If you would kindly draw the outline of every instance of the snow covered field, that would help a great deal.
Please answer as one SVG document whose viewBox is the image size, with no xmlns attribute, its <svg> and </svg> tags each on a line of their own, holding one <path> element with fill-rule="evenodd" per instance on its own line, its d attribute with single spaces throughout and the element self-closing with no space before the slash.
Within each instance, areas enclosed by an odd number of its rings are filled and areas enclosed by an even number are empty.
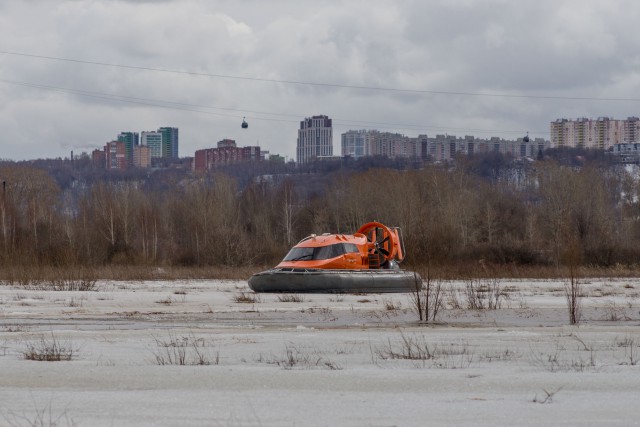
<svg viewBox="0 0 640 427">
<path fill-rule="evenodd" d="M 254 295 L 245 282 L 213 281 L 131 282 L 99 282 L 97 292 L 60 292 L 0 286 L 0 425 L 155 426 L 443 426 L 640 425 L 640 280 L 636 279 L 585 280 L 581 325 L 570 327 L 562 281 L 503 281 L 500 285 L 504 293 L 499 310 L 470 310 L 450 307 L 465 304 L 464 282 L 444 282 L 446 309 L 440 312 L 437 324 L 419 325 L 408 294 L 316 295 Z M 36 353 L 55 344 L 63 355 L 71 355 L 71 361 L 26 361 L 25 353 Z"/>
</svg>

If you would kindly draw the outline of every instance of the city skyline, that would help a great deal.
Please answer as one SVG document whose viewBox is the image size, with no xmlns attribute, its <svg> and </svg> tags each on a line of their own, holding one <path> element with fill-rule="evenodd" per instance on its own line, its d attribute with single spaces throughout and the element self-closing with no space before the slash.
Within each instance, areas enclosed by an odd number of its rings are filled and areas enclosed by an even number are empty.
<svg viewBox="0 0 640 427">
<path fill-rule="evenodd" d="M 562 117 L 624 117 L 639 116 L 640 100 L 633 98 L 640 88 L 636 67 L 640 30 L 632 19 L 640 13 L 640 4 L 623 0 L 610 4 L 594 1 L 541 1 L 425 2 L 357 1 L 342 3 L 337 7 L 313 7 L 306 1 L 257 2 L 149 1 L 49 2 L 38 0 L 31 2 L 0 2 L 0 126 L 3 130 L 0 158 L 20 160 L 44 157 L 53 158 L 89 150 L 99 143 L 94 135 L 111 134 L 112 129 L 153 129 L 155 123 L 169 123 L 185 131 L 181 134 L 181 155 L 208 147 L 212 140 L 227 138 L 237 141 L 239 146 L 257 146 L 295 160 L 297 124 L 305 116 L 329 114 L 336 136 L 352 129 L 372 128 L 406 135 L 465 134 L 512 139 L 525 134 L 550 140 L 549 122 Z M 245 116 L 249 128 L 240 127 Z"/>
</svg>

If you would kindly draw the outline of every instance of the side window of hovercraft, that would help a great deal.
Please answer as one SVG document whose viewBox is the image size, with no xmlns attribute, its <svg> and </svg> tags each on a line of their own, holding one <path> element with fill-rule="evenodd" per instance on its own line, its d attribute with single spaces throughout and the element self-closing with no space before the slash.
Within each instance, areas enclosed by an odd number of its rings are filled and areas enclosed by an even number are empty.
<svg viewBox="0 0 640 427">
<path fill-rule="evenodd" d="M 355 244 L 351 243 L 344 243 L 345 253 L 359 253 L 358 247 Z"/>
<path fill-rule="evenodd" d="M 314 253 L 313 260 L 322 260 L 334 258 L 344 254 L 344 249 L 341 244 L 334 244 L 332 245 L 324 246 L 315 248 Z"/>
<path fill-rule="evenodd" d="M 322 247 L 315 248 L 313 260 L 321 260 L 334 258 L 343 255 L 347 253 L 358 252 L 357 246 L 353 244 L 345 243 L 336 244 Z"/>
</svg>

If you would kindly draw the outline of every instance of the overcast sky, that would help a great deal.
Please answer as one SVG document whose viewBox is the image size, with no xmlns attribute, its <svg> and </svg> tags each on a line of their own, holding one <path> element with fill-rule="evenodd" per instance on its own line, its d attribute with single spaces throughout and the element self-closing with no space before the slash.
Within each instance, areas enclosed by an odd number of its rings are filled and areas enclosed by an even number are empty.
<svg viewBox="0 0 640 427">
<path fill-rule="evenodd" d="M 259 144 L 264 150 L 294 158 L 299 120 L 322 113 L 334 119 L 334 154 L 340 154 L 340 134 L 350 129 L 369 128 L 403 133 L 408 136 L 445 134 L 517 138 L 529 132 L 531 136 L 549 138 L 549 122 L 561 118 L 609 116 L 620 119 L 640 113 L 640 2 L 631 0 L 517 0 L 332 1 L 200 0 L 94 1 L 0 0 L 0 158 L 16 160 L 67 156 L 102 147 L 123 131 L 143 131 L 171 125 L 180 129 L 180 156 L 192 156 L 197 149 L 212 147 L 223 138 L 235 139 L 240 146 Z M 240 125 L 245 115 L 250 127 L 244 131 Z"/>
</svg>

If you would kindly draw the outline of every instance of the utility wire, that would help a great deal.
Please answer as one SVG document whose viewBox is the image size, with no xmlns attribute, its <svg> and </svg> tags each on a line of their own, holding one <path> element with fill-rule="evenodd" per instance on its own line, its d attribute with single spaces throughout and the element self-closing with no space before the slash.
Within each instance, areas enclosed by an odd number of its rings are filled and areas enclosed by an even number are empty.
<svg viewBox="0 0 640 427">
<path fill-rule="evenodd" d="M 13 52 L 0 50 L 0 54 L 56 61 L 138 70 L 196 76 L 274 83 L 307 86 L 312 86 L 374 91 L 421 94 L 485 97 L 504 98 L 537 99 L 562 100 L 630 102 L 640 102 L 640 98 L 615 98 L 562 96 L 511 94 L 501 93 L 483 93 L 456 91 L 411 89 L 330 83 L 277 79 L 225 74 L 207 73 L 159 68 L 128 65 L 78 59 L 39 55 L 19 52 Z"/>
<path fill-rule="evenodd" d="M 0 79 L 0 82 L 8 84 L 39 89 L 105 100 L 163 108 L 194 112 L 219 116 L 239 118 L 244 117 L 254 120 L 293 123 L 298 123 L 300 116 L 296 114 L 276 113 L 225 107 L 212 106 L 136 97 L 61 87 Z M 346 128 L 357 126 L 371 125 L 378 128 L 414 130 L 415 131 L 424 130 L 459 131 L 489 133 L 508 133 L 521 134 L 522 130 L 478 129 L 402 123 L 392 123 L 333 118 L 335 123 Z M 295 118 L 290 120 L 270 117 L 246 116 L 246 113 Z M 242 115 L 237 115 L 206 111 L 210 109 L 215 109 L 243 113 Z M 533 132 L 537 134 L 548 134 L 544 132 Z"/>
</svg>

